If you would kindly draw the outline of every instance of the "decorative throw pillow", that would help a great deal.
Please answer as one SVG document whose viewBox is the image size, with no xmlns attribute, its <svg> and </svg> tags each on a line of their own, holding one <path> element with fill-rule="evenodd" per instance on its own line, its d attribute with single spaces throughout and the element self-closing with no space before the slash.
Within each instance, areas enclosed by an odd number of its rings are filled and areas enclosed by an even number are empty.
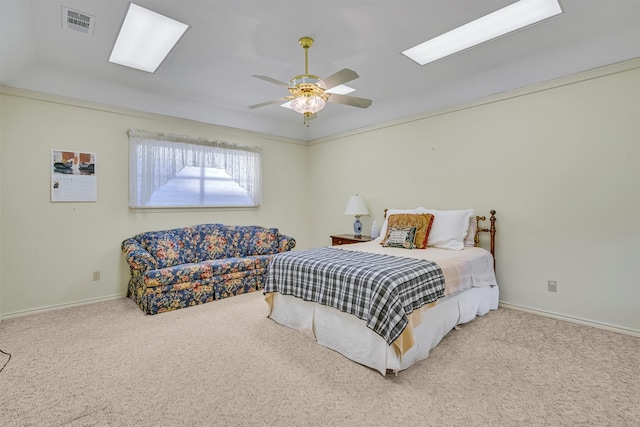
<svg viewBox="0 0 640 427">
<path fill-rule="evenodd" d="M 409 249 L 413 249 L 416 232 L 416 228 L 414 227 L 399 228 L 389 227 L 386 239 L 383 243 L 383 247 L 395 247 Z"/>
<path fill-rule="evenodd" d="M 395 228 L 407 228 L 416 227 L 415 243 L 415 247 L 419 249 L 425 249 L 427 248 L 429 236 L 434 219 L 433 214 L 423 213 L 418 214 L 393 214 L 388 217 L 388 229 Z"/>
<path fill-rule="evenodd" d="M 278 245 L 278 238 L 279 230 L 276 228 L 266 228 L 255 226 L 250 229 L 250 238 L 248 251 L 248 255 L 265 255 L 277 253 Z"/>
<path fill-rule="evenodd" d="M 393 208 L 385 209 L 385 215 L 383 223 L 380 229 L 380 239 L 383 240 L 386 235 L 388 226 L 388 219 L 391 215 L 398 214 L 412 214 L 429 213 L 427 209 L 423 207 L 419 207 L 412 209 L 403 209 Z"/>
<path fill-rule="evenodd" d="M 230 240 L 226 225 L 217 223 L 215 224 L 202 224 L 193 227 L 196 244 L 196 250 L 197 262 L 226 258 L 232 256 L 227 253 L 229 246 L 228 241 Z"/>
<path fill-rule="evenodd" d="M 141 244 L 154 258 L 157 262 L 159 269 L 187 263 L 195 262 L 196 257 L 193 243 L 193 239 L 189 227 L 168 230 L 141 233 L 138 238 Z"/>
</svg>

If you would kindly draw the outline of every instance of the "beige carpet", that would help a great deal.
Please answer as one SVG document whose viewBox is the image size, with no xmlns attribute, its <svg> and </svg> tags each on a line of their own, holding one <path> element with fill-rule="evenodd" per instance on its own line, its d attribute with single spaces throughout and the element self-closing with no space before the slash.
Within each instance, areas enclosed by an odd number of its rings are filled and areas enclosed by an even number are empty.
<svg viewBox="0 0 640 427">
<path fill-rule="evenodd" d="M 121 299 L 0 321 L 0 349 L 13 355 L 0 375 L 0 426 L 353 426 L 640 426 L 640 339 L 507 309 L 499 309 L 450 333 L 428 358 L 396 376 L 383 376 L 322 347 L 304 335 L 268 320 L 262 293 L 253 293 L 160 315 L 146 317 L 130 299 Z M 0 352 L 0 368 L 8 358 Z"/>
</svg>

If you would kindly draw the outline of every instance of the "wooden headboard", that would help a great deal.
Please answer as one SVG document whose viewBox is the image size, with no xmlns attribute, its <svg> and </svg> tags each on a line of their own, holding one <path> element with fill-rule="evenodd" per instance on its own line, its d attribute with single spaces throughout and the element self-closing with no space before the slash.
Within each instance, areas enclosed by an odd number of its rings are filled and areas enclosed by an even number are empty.
<svg viewBox="0 0 640 427">
<path fill-rule="evenodd" d="M 495 218 L 496 210 L 490 210 L 490 228 L 483 228 L 479 225 L 481 221 L 487 221 L 485 216 L 475 216 L 476 226 L 476 232 L 474 238 L 474 246 L 479 248 L 479 237 L 480 233 L 486 232 L 490 233 L 490 251 L 493 257 L 493 261 L 494 271 L 495 271 L 496 262 L 495 253 L 495 242 L 496 226 L 495 228 L 496 216 Z M 384 209 L 384 218 L 386 218 L 388 209 Z"/>
</svg>

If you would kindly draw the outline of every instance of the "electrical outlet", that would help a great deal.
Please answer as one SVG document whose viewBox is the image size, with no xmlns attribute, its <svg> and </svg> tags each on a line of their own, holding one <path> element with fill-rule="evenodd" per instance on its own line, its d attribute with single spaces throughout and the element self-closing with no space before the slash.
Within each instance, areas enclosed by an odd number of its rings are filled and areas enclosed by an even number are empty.
<svg viewBox="0 0 640 427">
<path fill-rule="evenodd" d="M 551 292 L 557 292 L 557 283 L 558 282 L 549 280 L 548 283 L 548 291 Z"/>
<path fill-rule="evenodd" d="M 92 275 L 92 280 L 95 281 L 99 281 L 100 279 L 100 271 L 94 271 Z"/>
</svg>

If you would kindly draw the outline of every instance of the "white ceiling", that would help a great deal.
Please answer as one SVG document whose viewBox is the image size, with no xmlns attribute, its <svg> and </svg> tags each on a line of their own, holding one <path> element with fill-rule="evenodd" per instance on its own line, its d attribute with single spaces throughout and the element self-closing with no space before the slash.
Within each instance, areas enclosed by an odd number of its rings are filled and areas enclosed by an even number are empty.
<svg viewBox="0 0 640 427">
<path fill-rule="evenodd" d="M 422 113 L 630 59 L 640 57 L 640 0 L 560 0 L 564 13 L 546 21 L 425 66 L 420 66 L 400 54 L 403 50 L 514 2 L 510 0 L 333 0 L 316 1 L 290 0 L 136 0 L 137 4 L 191 25 L 189 30 L 154 75 L 107 62 L 129 2 L 125 0 L 0 0 L 0 81 L 2 85 L 254 131 L 305 141 L 313 140 Z M 248 106 L 288 95 L 287 89 L 250 76 L 259 73 L 285 82 L 304 71 L 304 52 L 297 42 L 301 36 L 312 36 L 316 42 L 309 52 L 309 72 L 324 78 L 345 67 L 355 70 L 361 77 L 347 84 L 357 90 L 351 95 L 374 100 L 367 110 L 330 102 L 306 128 L 300 115 L 277 104 L 249 111 Z M 62 5 L 96 17 L 94 36 L 90 36 L 62 28 Z"/>
</svg>

